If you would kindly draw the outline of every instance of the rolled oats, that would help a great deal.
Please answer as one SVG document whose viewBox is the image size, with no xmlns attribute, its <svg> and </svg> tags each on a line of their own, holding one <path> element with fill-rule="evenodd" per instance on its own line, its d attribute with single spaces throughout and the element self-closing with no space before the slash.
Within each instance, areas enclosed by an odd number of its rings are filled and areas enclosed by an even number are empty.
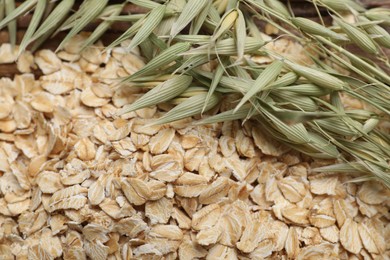
<svg viewBox="0 0 390 260">
<path fill-rule="evenodd" d="M 245 164 L 243 160 L 242 161 L 236 153 L 228 158 L 225 159 L 225 162 L 226 168 L 231 170 L 233 174 L 233 175 L 238 181 L 242 181 L 246 178 L 248 173 L 246 170 Z"/>
<path fill-rule="evenodd" d="M 317 194 L 320 195 L 324 194 L 331 195 L 336 195 L 336 187 L 338 183 L 338 179 L 337 176 L 324 177 L 314 176 L 310 179 L 310 189 L 313 194 Z"/>
<path fill-rule="evenodd" d="M 190 229 L 191 227 L 191 220 L 183 211 L 176 207 L 174 207 L 173 210 L 172 214 L 172 218 L 176 220 L 178 224 L 178 226 L 182 229 Z"/>
<path fill-rule="evenodd" d="M 55 192 L 64 188 L 63 184 L 61 182 L 61 177 L 59 173 L 50 171 L 44 171 L 40 173 L 39 174 L 37 178 L 37 183 L 40 189 L 43 193 L 55 193 Z"/>
<path fill-rule="evenodd" d="M 176 194 L 180 196 L 190 198 L 199 196 L 201 192 L 207 188 L 207 180 L 205 177 L 195 174 L 188 172 L 186 172 L 180 176 L 175 182 L 175 185 L 173 189 L 175 193 Z"/>
<path fill-rule="evenodd" d="M 176 157 L 169 154 L 161 154 L 152 157 L 150 165 L 151 169 L 150 176 L 158 180 L 169 182 L 172 182 L 176 180 L 183 172 L 183 167 L 179 160 Z"/>
<path fill-rule="evenodd" d="M 250 158 L 254 157 L 256 155 L 255 151 L 255 147 L 253 142 L 252 139 L 246 136 L 245 135 L 243 131 L 238 131 L 236 134 L 235 138 L 235 142 L 238 154 L 245 157 Z"/>
<path fill-rule="evenodd" d="M 346 250 L 352 253 L 357 254 L 359 253 L 362 248 L 362 242 L 360 238 L 358 229 L 358 225 L 355 221 L 350 218 L 347 218 L 342 226 L 340 230 L 340 242 Z"/>
<path fill-rule="evenodd" d="M 382 259 L 388 256 L 390 239 L 389 191 L 377 182 L 350 183 L 351 176 L 325 173 L 312 174 L 310 168 L 335 163 L 329 160 L 312 160 L 288 149 L 281 144 L 270 140 L 264 132 L 249 121 L 244 124 L 234 121 L 201 126 L 192 125 L 193 117 L 160 126 L 149 126 L 151 122 L 173 106 L 168 104 L 145 108 L 117 117 L 117 110 L 139 98 L 145 90 L 128 83 L 118 86 L 115 78 L 131 75 L 145 65 L 138 49 L 127 55 L 124 46 L 102 53 L 103 45 L 99 43 L 78 53 L 87 35 L 77 35 L 59 52 L 41 51 L 36 54 L 22 53 L 17 66 L 24 73 L 38 66 L 45 74 L 36 80 L 33 74 L 17 75 L 14 79 L 0 78 L 0 259 L 43 259 L 178 259 L 370 259 Z M 237 96 L 216 108 L 224 111 L 230 109 Z M 9 52 L 1 59 L 11 61 L 14 54 Z M 2 44 L 0 53 L 9 48 Z"/>
<path fill-rule="evenodd" d="M 61 70 L 51 74 L 40 77 L 40 82 L 43 89 L 44 89 L 50 93 L 56 95 L 63 94 L 67 93 L 71 91 L 84 81 L 79 71 L 75 71 L 74 69 L 67 67 L 61 68 Z"/>
<path fill-rule="evenodd" d="M 237 251 L 235 248 L 231 248 L 223 245 L 217 244 L 215 245 L 209 249 L 209 251 L 206 257 L 207 260 L 216 259 L 238 259 L 237 255 Z"/>
<path fill-rule="evenodd" d="M 99 180 L 95 182 L 88 188 L 88 199 L 92 206 L 93 205 L 98 205 L 104 200 L 105 196 L 104 186 L 100 180 Z"/>
<path fill-rule="evenodd" d="M 291 206 L 283 209 L 282 210 L 282 216 L 287 220 L 297 225 L 305 225 L 309 224 L 308 215 L 309 217 L 309 211 L 306 209 L 300 208 L 295 206 Z"/>
<path fill-rule="evenodd" d="M 364 182 L 358 191 L 357 195 L 359 199 L 368 204 L 380 204 L 386 201 L 389 202 L 390 191 L 383 186 L 382 184 L 375 182 Z"/>
<path fill-rule="evenodd" d="M 252 132 L 253 139 L 255 144 L 264 154 L 269 155 L 276 156 L 280 156 L 289 150 L 289 149 L 279 142 L 273 141 L 263 134 L 259 128 L 253 127 Z"/>
<path fill-rule="evenodd" d="M 0 47 L 0 64 L 4 64 L 11 63 L 15 62 L 17 60 L 19 48 L 15 46 L 15 47 L 8 43 L 2 43 Z"/>
<path fill-rule="evenodd" d="M 213 182 L 205 189 L 200 193 L 199 198 L 199 202 L 202 204 L 210 204 L 218 202 L 229 192 L 229 183 L 228 179 L 224 177 L 220 177 Z"/>
<path fill-rule="evenodd" d="M 206 150 L 205 148 L 201 147 L 196 147 L 186 151 L 184 157 L 184 165 L 187 170 L 192 172 L 193 171 L 199 171 L 199 168 L 201 163 L 204 159 L 207 151 Z"/>
<path fill-rule="evenodd" d="M 296 203 L 300 201 L 305 197 L 306 193 L 307 192 L 304 184 L 299 181 L 299 179 L 294 178 L 290 177 L 286 177 L 279 181 L 278 184 L 279 189 L 281 190 L 283 194 L 286 199 L 293 203 Z"/>
<path fill-rule="evenodd" d="M 121 61 L 124 68 L 129 75 L 130 75 L 141 69 L 141 68 L 145 66 L 145 64 L 143 60 L 137 55 L 130 53 L 127 54 L 122 56 Z"/>
<path fill-rule="evenodd" d="M 7 102 L 1 101 L 5 103 L 0 103 L 0 119 L 4 119 L 8 117 L 10 114 L 12 110 L 12 104 L 11 104 Z"/>
<path fill-rule="evenodd" d="M 183 148 L 184 149 L 189 149 L 193 148 L 201 142 L 201 140 L 199 136 L 195 135 L 183 135 L 181 141 L 181 145 Z"/>
<path fill-rule="evenodd" d="M 160 199 L 155 201 L 150 201 L 146 202 L 145 209 L 145 216 L 148 217 L 152 225 L 159 223 L 160 224 L 167 224 L 173 212 L 173 201 L 164 197 Z"/>
<path fill-rule="evenodd" d="M 83 104 L 89 107 L 100 107 L 109 103 L 109 99 L 105 98 L 102 98 L 98 96 L 93 92 L 91 88 L 85 88 L 81 94 L 81 97 L 80 97 Z"/>
<path fill-rule="evenodd" d="M 222 212 L 220 206 L 217 204 L 212 204 L 203 208 L 195 213 L 192 217 L 192 222 L 191 226 L 196 230 L 200 230 L 213 227 L 217 222 Z"/>
<path fill-rule="evenodd" d="M 163 129 L 150 139 L 149 144 L 150 152 L 153 154 L 160 154 L 166 151 L 167 150 L 175 135 L 175 131 L 174 129 L 166 128 L 168 129 Z"/>
<path fill-rule="evenodd" d="M 45 74 L 50 74 L 60 70 L 61 68 L 61 61 L 54 52 L 53 52 L 49 50 L 40 50 L 42 51 L 38 51 L 35 55 L 35 61 L 38 66 L 42 71 Z"/>
<path fill-rule="evenodd" d="M 188 238 L 186 238 L 180 245 L 178 255 L 180 259 L 187 259 L 204 258 L 207 254 L 208 253 L 207 250 L 198 244 L 194 242 Z"/>
<path fill-rule="evenodd" d="M 298 235 L 297 231 L 295 227 L 290 227 L 289 230 L 286 241 L 285 248 L 287 254 L 289 258 L 295 258 L 299 255 L 301 248 L 300 249 L 300 244 L 298 239 Z"/>
</svg>

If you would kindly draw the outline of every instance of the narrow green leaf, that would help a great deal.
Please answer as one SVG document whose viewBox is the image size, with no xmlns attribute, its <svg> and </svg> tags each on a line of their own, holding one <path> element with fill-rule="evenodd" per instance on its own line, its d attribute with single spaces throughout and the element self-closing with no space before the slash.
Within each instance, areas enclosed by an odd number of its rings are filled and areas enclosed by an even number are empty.
<svg viewBox="0 0 390 260">
<path fill-rule="evenodd" d="M 127 48 L 128 51 L 130 51 L 135 47 L 148 38 L 155 28 L 159 25 L 163 18 L 166 7 L 165 5 L 161 5 L 157 7 L 151 10 L 151 11 L 146 17 L 142 27 L 140 28 L 131 41 L 129 46 Z"/>
<path fill-rule="evenodd" d="M 184 92 L 192 82 L 192 76 L 180 75 L 182 76 L 176 76 L 160 84 L 153 88 L 133 103 L 122 108 L 118 113 L 118 116 L 129 112 L 160 103 L 168 101 L 178 96 Z"/>
<path fill-rule="evenodd" d="M 308 132 L 308 133 L 310 140 L 310 141 L 308 145 L 317 150 L 318 151 L 320 151 L 328 155 L 333 158 L 337 158 L 341 155 L 340 154 L 336 146 L 334 145 L 326 139 L 317 134 L 312 132 Z"/>
<path fill-rule="evenodd" d="M 90 0 L 84 0 L 86 1 L 82 1 L 82 2 L 78 9 L 63 22 L 55 33 L 56 34 L 60 31 L 62 31 L 70 29 L 74 26 L 78 19 L 82 17 L 84 15 L 89 11 L 88 8 L 89 8 Z"/>
<path fill-rule="evenodd" d="M 245 68 L 240 65 L 241 62 L 237 60 L 237 57 L 222 57 L 220 58 L 224 58 L 228 60 L 228 62 L 225 62 L 225 67 L 228 72 L 228 74 L 233 75 L 239 78 L 241 78 L 245 80 L 252 80 L 252 74 Z M 253 69 L 251 72 L 253 73 Z M 245 62 L 247 61 L 246 59 Z M 260 73 L 257 75 L 258 76 Z"/>
<path fill-rule="evenodd" d="M 32 49 L 34 50 L 53 33 L 56 29 L 62 22 L 65 18 L 71 9 L 74 4 L 74 0 L 62 0 L 55 8 L 55 9 L 50 12 L 49 16 L 45 18 L 40 26 L 33 35 L 27 45 L 34 41 L 37 41 L 34 45 Z"/>
<path fill-rule="evenodd" d="M 180 54 L 186 51 L 191 47 L 190 43 L 176 43 L 167 49 L 163 51 L 149 62 L 140 70 L 126 78 L 122 81 L 125 82 L 131 81 L 134 79 L 143 75 L 149 75 L 153 73 L 157 70 L 169 64 L 179 58 L 180 58 Z"/>
<path fill-rule="evenodd" d="M 260 41 L 264 41 L 262 34 L 257 26 L 254 22 L 252 17 L 244 17 L 246 18 L 246 22 L 249 32 L 250 35 L 255 38 L 259 40 Z"/>
<path fill-rule="evenodd" d="M 180 34 L 175 37 L 175 40 L 180 41 L 193 43 L 200 44 L 204 44 L 209 43 L 209 42 L 211 38 L 209 35 L 194 35 L 192 34 L 188 35 L 184 35 Z"/>
<path fill-rule="evenodd" d="M 128 1 L 136 5 L 149 9 L 153 9 L 159 7 L 163 6 L 155 1 L 149 0 L 130 0 Z"/>
<path fill-rule="evenodd" d="M 9 0 L 6 0 L 5 5 L 7 15 L 6 16 L 0 23 L 0 29 L 4 28 L 4 26 L 5 26 L 12 21 L 13 21 L 30 10 L 36 5 L 37 1 L 38 0 L 29 0 L 25 1 L 15 9 L 14 8 L 11 12 L 11 7 L 13 1 Z M 10 6 L 6 7 L 8 6 L 6 5 L 10 5 Z M 8 11 L 7 12 L 7 7 L 8 9 Z"/>
<path fill-rule="evenodd" d="M 304 125 L 300 123 L 296 124 L 290 126 L 281 121 L 278 117 L 275 116 L 270 112 L 265 109 L 261 106 L 259 108 L 264 115 L 270 120 L 276 129 L 290 140 L 290 142 L 298 144 L 306 144 L 310 142 L 310 138 L 308 133 Z"/>
<path fill-rule="evenodd" d="M 5 11 L 5 0 L 0 0 L 0 21 L 4 19 Z"/>
<path fill-rule="evenodd" d="M 264 88 L 278 77 L 283 67 L 283 62 L 276 60 L 268 66 L 267 67 L 260 75 L 256 80 L 252 87 L 249 90 L 244 96 L 236 107 L 235 110 L 236 111 L 245 103 L 251 98 L 258 93 L 264 89 Z"/>
<path fill-rule="evenodd" d="M 292 109 L 309 112 L 317 111 L 318 110 L 318 106 L 317 104 L 311 97 L 307 96 L 300 95 L 296 93 L 286 90 L 284 91 L 280 91 L 272 93 L 271 96 L 274 100 L 276 102 L 285 107 Z"/>
<path fill-rule="evenodd" d="M 344 64 L 349 67 L 348 68 L 371 82 L 381 86 L 381 87 L 388 88 L 384 83 L 390 85 L 390 76 L 370 64 L 347 50 L 336 44 L 335 44 L 328 40 L 320 36 L 315 37 L 322 42 L 330 46 L 344 55 L 351 61 Z M 365 74 L 362 74 L 362 71 L 357 68 L 362 68 L 368 71 L 381 80 L 377 80 Z M 332 57 L 341 59 L 341 61 L 345 61 L 338 56 L 333 53 L 333 51 L 328 50 L 324 49 L 328 54 L 332 55 Z"/>
<path fill-rule="evenodd" d="M 311 169 L 312 172 L 322 172 L 327 173 L 327 172 L 331 173 L 344 172 L 352 172 L 350 173 L 357 172 L 364 172 L 367 170 L 366 169 L 361 163 L 357 162 L 351 162 L 349 163 L 342 163 L 329 165 L 315 168 Z"/>
<path fill-rule="evenodd" d="M 198 34 L 201 28 L 204 24 L 210 8 L 212 4 L 212 1 L 208 1 L 205 7 L 204 6 L 200 13 L 200 14 L 196 16 L 191 24 L 190 31 L 189 31 L 190 33 L 188 34 L 196 35 Z"/>
<path fill-rule="evenodd" d="M 227 55 L 237 55 L 237 49 L 235 41 L 233 38 L 229 38 L 222 40 L 218 41 L 215 45 L 212 43 L 206 44 L 199 47 L 191 50 L 182 55 L 194 55 L 205 54 L 212 55 L 210 54 Z M 248 53 L 256 51 L 265 44 L 259 40 L 252 37 L 246 37 L 245 42 L 244 53 Z"/>
<path fill-rule="evenodd" d="M 290 85 L 296 82 L 298 78 L 298 76 L 296 73 L 292 72 L 288 72 L 275 80 L 275 81 L 264 88 L 264 90 L 277 90 L 278 88 L 282 88 Z"/>
<path fill-rule="evenodd" d="M 264 1 L 266 5 L 276 11 L 281 15 L 282 15 L 287 18 L 291 16 L 290 12 L 284 4 L 277 0 L 266 0 Z"/>
<path fill-rule="evenodd" d="M 7 26 L 8 26 L 9 36 L 10 42 L 12 46 L 13 47 L 14 47 L 16 43 L 17 29 L 17 23 L 15 19 L 9 22 Z M 5 9 L 7 17 L 11 15 L 15 10 L 15 0 L 6 0 L 5 5 Z"/>
<path fill-rule="evenodd" d="M 202 109 L 202 113 L 204 112 L 209 101 L 221 79 L 224 72 L 224 64 L 219 63 L 217 67 L 214 72 L 214 76 L 211 83 L 209 90 L 206 97 L 205 102 Z"/>
<path fill-rule="evenodd" d="M 206 0 L 189 0 L 185 6 L 184 7 L 178 18 L 171 28 L 170 37 L 172 39 L 191 22 L 202 10 L 207 4 L 210 1 Z"/>
<path fill-rule="evenodd" d="M 360 157 L 373 162 L 378 162 L 384 164 L 384 166 L 388 167 L 387 163 L 388 157 L 380 148 L 373 143 L 372 142 L 356 140 L 350 141 L 351 140 L 342 139 L 340 138 L 339 142 L 343 144 L 346 148 L 347 147 L 355 152 L 353 153 L 360 154 Z"/>
<path fill-rule="evenodd" d="M 208 19 L 209 23 L 214 24 L 214 27 L 216 27 L 216 26 L 219 22 L 221 18 L 217 10 L 214 5 L 211 5 L 209 9 L 209 10 L 207 17 L 209 18 L 205 20 L 207 21 Z"/>
<path fill-rule="evenodd" d="M 338 18 L 335 17 L 333 18 L 336 22 L 348 36 L 352 41 L 353 42 L 363 50 L 369 53 L 374 54 L 378 54 L 379 51 L 377 47 L 373 41 L 367 33 L 351 24 L 349 24 Z"/>
<path fill-rule="evenodd" d="M 373 8 L 368 10 L 363 14 L 372 21 L 382 21 L 383 23 L 383 25 L 390 26 L 390 9 L 386 8 Z"/>
<path fill-rule="evenodd" d="M 85 9 L 89 10 L 83 15 L 83 16 L 79 18 L 79 20 L 71 30 L 65 37 L 62 41 L 58 47 L 56 51 L 60 50 L 66 42 L 78 33 L 88 24 L 94 20 L 103 10 L 107 4 L 109 0 L 90 0 L 86 5 Z"/>
<path fill-rule="evenodd" d="M 136 22 L 146 16 L 144 15 L 146 14 L 131 14 L 127 15 L 121 15 L 106 17 L 102 18 L 103 20 L 115 22 L 117 21 L 124 22 Z"/>
<path fill-rule="evenodd" d="M 330 112 L 321 112 L 317 111 L 313 112 L 307 112 L 291 110 L 283 109 L 278 109 L 273 111 L 273 114 L 279 118 L 281 120 L 288 124 L 305 123 L 309 121 L 316 119 L 333 117 L 337 116 L 334 113 Z"/>
<path fill-rule="evenodd" d="M 237 47 L 238 60 L 242 60 L 244 57 L 244 53 L 246 36 L 246 24 L 244 15 L 240 9 L 237 9 L 238 15 L 238 16 L 235 22 L 235 35 Z"/>
<path fill-rule="evenodd" d="M 390 48 L 390 35 L 385 29 L 378 25 L 372 25 L 364 27 L 364 30 L 368 33 L 372 35 L 378 35 L 379 37 L 373 39 L 377 42 L 377 43 L 387 48 Z M 370 20 L 363 16 L 360 16 L 358 17 L 359 21 L 367 22 Z"/>
<path fill-rule="evenodd" d="M 330 94 L 331 90 L 323 88 L 318 86 L 317 85 L 308 83 L 309 84 L 304 84 L 289 86 L 277 88 L 275 88 L 271 91 L 275 92 L 287 90 L 296 93 L 296 94 L 310 96 L 319 97 Z"/>
<path fill-rule="evenodd" d="M 174 73 L 181 72 L 179 73 L 184 73 L 192 69 L 207 63 L 210 61 L 209 57 L 206 55 L 194 55 L 189 57 L 185 60 L 182 63 L 179 68 L 176 69 Z"/>
<path fill-rule="evenodd" d="M 154 31 L 155 34 L 160 37 L 161 35 L 162 39 L 164 36 L 168 37 L 170 30 L 172 26 L 175 21 L 175 17 L 173 16 L 169 16 L 164 15 L 164 17 L 161 22 L 156 28 Z"/>
<path fill-rule="evenodd" d="M 175 16 L 177 13 L 182 11 L 186 3 L 186 0 L 172 0 L 167 3 L 167 10 L 165 11 L 164 18 L 158 26 L 155 31 L 156 36 L 165 36 L 169 37 L 169 32 L 170 32 L 174 22 L 175 22 L 177 17 Z"/>
<path fill-rule="evenodd" d="M 149 37 L 148 37 L 151 42 L 156 46 L 157 46 L 158 49 L 162 51 L 163 50 L 167 49 L 168 47 L 168 45 L 155 34 L 153 33 L 151 33 Z M 155 54 L 157 50 L 153 50 L 154 52 Z"/>
<path fill-rule="evenodd" d="M 344 106 L 343 104 L 340 96 L 339 93 L 337 93 L 333 92 L 332 94 L 331 92 L 330 98 L 330 102 L 338 111 L 339 112 L 344 112 Z"/>
<path fill-rule="evenodd" d="M 219 38 L 233 26 L 234 26 L 236 20 L 238 16 L 238 13 L 236 9 L 232 9 L 224 14 L 216 28 L 211 39 L 212 42 L 214 42 Z"/>
<path fill-rule="evenodd" d="M 157 50 L 152 41 L 151 41 L 149 37 L 148 40 L 146 40 L 140 43 L 139 46 L 139 47 L 141 50 L 142 55 L 146 58 L 147 61 L 151 61 L 149 60 L 153 59 L 154 55 Z"/>
<path fill-rule="evenodd" d="M 329 131 L 336 134 L 346 136 L 354 136 L 359 134 L 359 131 L 356 130 L 348 125 L 343 121 L 339 118 L 327 118 L 329 119 L 325 119 L 315 120 L 315 121 L 320 127 Z"/>
<path fill-rule="evenodd" d="M 297 17 L 295 18 L 291 18 L 291 21 L 293 24 L 304 32 L 310 34 L 320 35 L 325 37 L 329 37 L 338 40 L 348 40 L 346 37 L 337 33 L 318 23 L 306 18 L 301 17 Z"/>
<path fill-rule="evenodd" d="M 144 22 L 146 15 L 142 15 L 144 16 L 141 18 L 136 22 L 120 36 L 108 46 L 104 49 L 108 50 L 111 49 L 126 40 L 130 38 L 137 33 L 137 32 L 142 26 Z"/>
<path fill-rule="evenodd" d="M 110 27 L 113 22 L 108 20 L 103 20 L 105 21 L 101 22 L 93 32 L 83 44 L 82 49 L 81 47 L 82 50 L 96 42 Z M 113 5 L 106 7 L 105 11 L 103 12 L 106 12 L 110 14 L 110 16 L 115 16 L 119 15 L 122 10 L 124 5 L 120 4 L 121 5 Z"/>
<path fill-rule="evenodd" d="M 359 12 L 361 12 L 365 11 L 365 8 L 359 4 L 358 5 L 357 1 L 351 0 L 341 0 L 343 1 L 337 0 L 320 0 L 319 2 L 328 7 L 336 11 L 350 11 L 351 8 Z"/>
<path fill-rule="evenodd" d="M 203 107 L 207 94 L 203 93 L 184 99 L 186 100 L 175 107 L 166 114 L 161 118 L 153 122 L 152 125 L 158 125 L 167 123 L 175 121 L 199 114 L 202 112 Z M 214 94 L 210 98 L 206 108 L 207 111 L 217 105 L 220 99 L 218 95 Z"/>
<path fill-rule="evenodd" d="M 242 78 L 236 77 L 232 77 L 222 76 L 220 80 L 219 84 L 223 87 L 234 90 L 234 92 L 242 93 L 246 93 L 251 87 L 254 83 L 256 81 L 252 80 L 246 80 Z M 196 74 L 197 73 L 211 80 L 214 78 L 214 73 L 212 73 L 200 70 L 196 70 Z"/>
<path fill-rule="evenodd" d="M 208 117 L 197 122 L 195 124 L 199 125 L 206 124 L 210 124 L 228 121 L 238 120 L 241 119 L 245 119 L 249 113 L 251 109 L 251 105 L 250 104 L 246 104 L 241 107 L 236 113 L 232 110 L 225 111 L 212 116 Z"/>
<path fill-rule="evenodd" d="M 38 2 L 35 8 L 35 10 L 27 30 L 23 37 L 23 39 L 20 45 L 19 50 L 18 56 L 24 51 L 31 39 L 35 32 L 44 13 L 46 6 L 46 0 L 38 0 Z"/>
<path fill-rule="evenodd" d="M 202 86 L 196 86 L 192 85 L 183 92 L 180 96 L 175 99 L 171 100 L 170 103 L 175 104 L 179 104 L 181 103 L 180 99 L 181 100 L 200 94 L 202 94 L 206 93 L 206 88 Z"/>
<path fill-rule="evenodd" d="M 333 76 L 327 73 L 320 71 L 319 69 L 315 69 L 296 64 L 290 61 L 286 60 L 284 62 L 295 72 L 300 75 L 304 77 L 313 83 L 319 86 L 330 89 L 331 90 L 341 90 L 344 88 L 345 84 L 344 82 Z"/>
</svg>

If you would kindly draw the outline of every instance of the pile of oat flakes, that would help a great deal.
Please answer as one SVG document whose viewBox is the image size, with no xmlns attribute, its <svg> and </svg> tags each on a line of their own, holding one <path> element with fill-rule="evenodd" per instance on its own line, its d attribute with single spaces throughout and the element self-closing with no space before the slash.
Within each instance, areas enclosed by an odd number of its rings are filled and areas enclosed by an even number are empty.
<svg viewBox="0 0 390 260">
<path fill-rule="evenodd" d="M 79 35 L 69 42 L 63 51 L 56 54 L 49 50 L 41 50 L 34 55 L 24 52 L 17 62 L 21 75 L 0 79 L 0 259 L 74 259 L 202 259 L 388 259 L 390 255 L 390 192 L 378 183 L 368 182 L 362 184 L 344 183 L 351 178 L 345 175 L 312 174 L 309 168 L 328 164 L 332 162 L 314 160 L 288 150 L 282 145 L 270 141 L 261 131 L 261 126 L 250 123 L 231 122 L 195 127 L 190 119 L 161 126 L 146 126 L 147 123 L 165 113 L 166 105 L 138 110 L 119 117 L 115 116 L 116 111 L 141 96 L 140 89 L 128 86 L 117 87 L 115 79 L 136 72 L 144 63 L 137 53 L 127 54 L 121 46 L 103 54 L 102 45 L 98 44 L 78 54 L 83 37 Z M 12 62 L 16 52 L 12 52 L 9 45 L 3 44 L 0 49 L 0 62 Z M 45 74 L 36 80 L 30 70 L 37 67 Z"/>
</svg>

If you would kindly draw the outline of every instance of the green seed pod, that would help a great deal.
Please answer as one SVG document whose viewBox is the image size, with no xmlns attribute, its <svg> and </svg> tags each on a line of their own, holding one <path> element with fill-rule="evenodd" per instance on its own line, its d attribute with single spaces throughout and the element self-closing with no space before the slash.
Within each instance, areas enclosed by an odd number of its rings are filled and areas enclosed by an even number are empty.
<svg viewBox="0 0 390 260">
<path fill-rule="evenodd" d="M 372 8 L 374 9 L 367 10 L 364 14 L 366 17 L 373 21 L 383 21 L 383 25 L 390 26 L 390 9 L 384 8 Z"/>
<path fill-rule="evenodd" d="M 296 18 L 291 18 L 292 23 L 304 32 L 310 34 L 318 35 L 326 37 L 328 37 L 339 40 L 347 40 L 344 36 L 337 33 L 329 29 L 324 26 L 309 19 L 298 17 Z"/>
<path fill-rule="evenodd" d="M 291 17 L 291 15 L 289 11 L 285 5 L 279 1 L 277 0 L 266 0 L 264 1 L 266 5 L 276 11 L 280 14 L 287 18 L 290 17 Z"/>
<path fill-rule="evenodd" d="M 314 69 L 293 63 L 293 62 L 286 60 L 285 61 L 285 62 L 293 71 L 302 76 L 306 78 L 315 84 L 324 88 L 326 88 L 332 90 L 341 90 L 344 88 L 345 84 L 344 82 L 337 78 L 327 73 L 321 71 L 317 69 Z"/>
<path fill-rule="evenodd" d="M 295 83 L 298 78 L 298 76 L 296 73 L 292 72 L 289 72 L 287 73 L 275 80 L 276 81 L 263 89 L 265 90 L 279 88 L 287 86 L 292 84 Z"/>
<path fill-rule="evenodd" d="M 365 8 L 353 0 L 321 0 L 320 2 L 324 5 L 336 11 L 350 11 L 350 7 L 351 8 L 359 12 L 364 12 L 365 10 Z"/>
<path fill-rule="evenodd" d="M 379 36 L 379 37 L 374 38 L 374 41 L 381 45 L 382 46 L 388 48 L 390 48 L 390 35 L 385 29 L 378 25 L 370 25 L 363 28 L 368 33 L 372 35 Z M 358 19 L 362 22 L 369 22 L 370 20 L 363 16 L 359 16 Z"/>
<path fill-rule="evenodd" d="M 334 17 L 334 19 L 341 28 L 348 36 L 351 40 L 363 50 L 367 52 L 372 54 L 376 54 L 378 53 L 378 49 L 374 42 L 367 33 L 353 25 L 347 23 L 338 18 Z"/>
</svg>

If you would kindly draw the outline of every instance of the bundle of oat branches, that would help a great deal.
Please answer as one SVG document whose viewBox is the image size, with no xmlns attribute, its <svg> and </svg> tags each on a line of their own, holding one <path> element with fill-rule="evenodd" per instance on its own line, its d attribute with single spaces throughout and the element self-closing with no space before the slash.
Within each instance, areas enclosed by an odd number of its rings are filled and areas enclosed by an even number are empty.
<svg viewBox="0 0 390 260">
<path fill-rule="evenodd" d="M 354 0 L 309 0 L 318 11 L 320 23 L 301 17 L 295 17 L 290 8 L 277 0 L 163 0 L 159 1 L 143 0 L 131 0 L 127 1 L 149 10 L 144 14 L 120 14 L 125 4 L 109 4 L 109 0 L 84 0 L 77 11 L 73 11 L 74 0 L 66 0 L 51 2 L 44 0 L 27 0 L 16 8 L 14 1 L 0 1 L 1 29 L 8 26 L 11 42 L 15 44 L 16 32 L 16 19 L 28 12 L 33 12 L 31 21 L 19 48 L 19 54 L 29 46 L 34 51 L 50 37 L 61 31 L 69 31 L 57 50 L 90 23 L 100 21 L 98 26 L 85 42 L 82 49 L 94 44 L 117 21 L 128 22 L 129 28 L 105 50 L 128 42 L 127 51 L 131 52 L 138 47 L 148 64 L 139 71 L 121 80 L 120 84 L 151 89 L 136 102 L 123 107 L 121 114 L 161 103 L 170 103 L 175 106 L 161 118 L 151 123 L 163 124 L 195 115 L 205 113 L 198 123 L 202 124 L 233 120 L 255 120 L 264 132 L 288 146 L 312 157 L 337 160 L 337 164 L 312 170 L 323 172 L 344 172 L 356 174 L 356 181 L 375 179 L 390 187 L 390 137 L 389 132 L 390 90 L 390 77 L 386 72 L 390 67 L 385 48 L 390 48 L 390 34 L 383 28 L 390 25 L 390 9 L 378 8 L 367 10 Z M 300 63 L 290 57 L 266 47 L 276 39 L 265 38 L 257 26 L 258 21 L 264 21 L 280 32 L 278 37 L 304 45 L 308 59 Z M 205 112 L 217 106 L 228 95 L 233 95 L 237 101 L 230 110 L 207 116 Z M 380 61 L 382 67 L 350 50 L 349 46 L 355 46 Z M 354 98 L 363 104 L 362 109 L 348 109 L 343 103 L 344 98 Z M 332 16 L 333 24 L 324 25 L 319 9 Z M 261 57 L 269 62 L 260 63 L 256 57 Z"/>
</svg>

